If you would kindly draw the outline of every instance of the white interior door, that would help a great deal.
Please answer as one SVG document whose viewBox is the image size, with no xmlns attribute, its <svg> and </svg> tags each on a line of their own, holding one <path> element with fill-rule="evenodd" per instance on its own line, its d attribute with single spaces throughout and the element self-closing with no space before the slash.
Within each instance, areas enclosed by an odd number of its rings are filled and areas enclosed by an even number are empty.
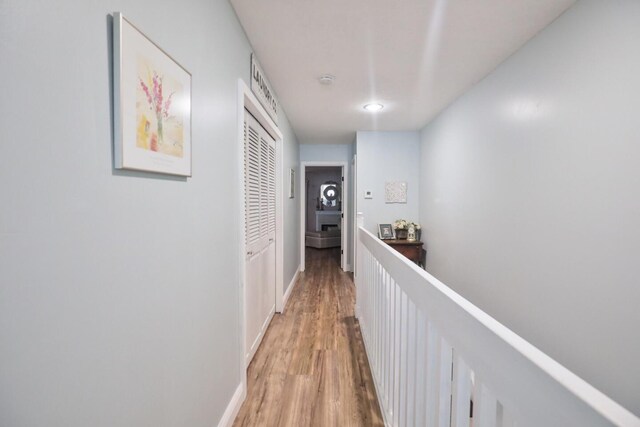
<svg viewBox="0 0 640 427">
<path fill-rule="evenodd" d="M 246 273 L 245 291 L 246 353 L 245 358 L 248 365 L 256 351 L 275 311 L 276 216 L 275 141 L 251 114 L 245 111 L 245 199 Z"/>
<path fill-rule="evenodd" d="M 345 171 L 344 165 L 341 169 L 341 174 L 340 191 L 342 203 L 340 219 L 341 241 L 341 267 L 343 271 L 347 271 L 346 254 L 346 243 L 347 231 L 345 225 L 345 213 L 347 204 L 346 199 L 347 192 L 345 186 L 345 181 L 344 177 Z"/>
<path fill-rule="evenodd" d="M 351 177 L 352 181 L 352 190 L 350 194 L 351 198 L 350 203 L 352 203 L 351 213 L 352 211 L 351 225 L 352 247 L 352 270 L 355 276 L 356 272 L 356 255 L 358 226 L 357 225 L 357 197 L 358 193 L 357 182 L 357 156 L 355 153 L 352 160 Z"/>
</svg>

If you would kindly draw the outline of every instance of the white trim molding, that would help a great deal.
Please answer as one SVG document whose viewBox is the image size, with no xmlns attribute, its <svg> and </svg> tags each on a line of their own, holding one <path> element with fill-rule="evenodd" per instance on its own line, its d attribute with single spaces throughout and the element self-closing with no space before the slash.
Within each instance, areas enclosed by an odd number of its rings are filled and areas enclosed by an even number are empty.
<svg viewBox="0 0 640 427">
<path fill-rule="evenodd" d="M 351 221 L 348 214 L 351 195 L 348 190 L 349 174 L 348 176 L 349 166 L 349 162 L 341 161 L 301 161 L 300 166 L 299 189 L 300 199 L 299 207 L 300 211 L 300 264 L 299 271 L 304 273 L 305 269 L 306 217 L 306 187 L 305 183 L 306 177 L 306 167 L 340 167 L 342 170 L 343 183 L 342 181 L 342 217 L 343 221 L 341 233 L 341 248 L 342 252 L 341 259 L 341 268 L 345 271 L 350 271 L 347 264 L 348 249 L 348 237 L 349 225 Z"/>
<path fill-rule="evenodd" d="M 246 397 L 246 389 L 244 383 L 240 383 L 237 388 L 233 395 L 218 424 L 218 427 L 228 427 L 232 426 Z"/>
<path fill-rule="evenodd" d="M 249 349 L 244 361 L 245 371 L 246 372 L 252 360 L 259 348 L 263 338 L 264 338 L 267 329 L 275 314 L 275 311 L 272 309 L 271 313 L 268 318 L 264 321 L 259 334 L 256 338 L 252 344 L 250 349 Z"/>
<path fill-rule="evenodd" d="M 300 272 L 300 268 L 298 268 L 295 273 L 286 291 L 285 292 L 283 299 L 283 312 L 286 307 L 286 305 L 294 287 L 296 286 L 299 276 Z"/>
</svg>

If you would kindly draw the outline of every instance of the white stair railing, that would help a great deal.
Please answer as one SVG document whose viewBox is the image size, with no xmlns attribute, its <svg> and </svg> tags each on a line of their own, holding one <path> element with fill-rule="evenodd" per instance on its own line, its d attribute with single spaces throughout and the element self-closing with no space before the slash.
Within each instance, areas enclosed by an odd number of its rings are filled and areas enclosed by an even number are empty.
<svg viewBox="0 0 640 427">
<path fill-rule="evenodd" d="M 363 221 L 359 214 L 356 241 L 356 310 L 385 422 L 389 426 L 485 427 L 502 426 L 560 426 L 564 427 L 611 426 L 640 427 L 640 419 L 619 405 L 398 253 L 362 227 Z"/>
</svg>

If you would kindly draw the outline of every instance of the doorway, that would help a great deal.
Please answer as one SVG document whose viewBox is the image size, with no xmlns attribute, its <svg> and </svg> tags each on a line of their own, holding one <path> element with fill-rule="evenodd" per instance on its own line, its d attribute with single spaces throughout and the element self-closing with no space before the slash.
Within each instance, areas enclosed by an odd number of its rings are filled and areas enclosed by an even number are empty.
<svg viewBox="0 0 640 427">
<path fill-rule="evenodd" d="M 283 241 L 283 166 L 282 153 L 283 135 L 245 83 L 239 78 L 238 83 L 238 150 L 237 154 L 238 172 L 237 180 L 240 184 L 239 210 L 242 214 L 239 222 L 240 242 L 239 248 L 240 306 L 242 334 L 241 347 L 242 365 L 248 366 L 254 355 L 275 312 L 281 312 L 283 308 Z M 246 140 L 248 136 L 248 126 L 249 122 L 257 135 L 258 154 L 251 154 L 258 165 L 252 168 L 253 178 L 248 177 Z M 253 196 L 250 201 L 247 196 L 249 185 L 259 186 L 258 200 Z M 246 371 L 243 371 L 242 386 L 245 391 L 247 382 Z M 256 230 L 260 231 L 259 237 L 255 236 Z"/>
<path fill-rule="evenodd" d="M 245 110 L 244 131 L 245 154 L 244 158 L 245 186 L 245 240 L 246 256 L 245 260 L 246 276 L 245 286 L 246 312 L 245 346 L 249 362 L 256 351 L 276 309 L 276 152 L 275 140 L 249 111 Z"/>
<path fill-rule="evenodd" d="M 348 241 L 347 237 L 349 217 L 346 213 L 348 204 L 347 179 L 345 175 L 347 171 L 346 163 L 342 162 L 328 163 L 301 162 L 301 169 L 300 191 L 301 197 L 301 261 L 300 270 L 304 272 L 309 252 L 317 255 L 321 252 L 326 256 L 333 257 L 342 270 L 347 271 Z"/>
</svg>

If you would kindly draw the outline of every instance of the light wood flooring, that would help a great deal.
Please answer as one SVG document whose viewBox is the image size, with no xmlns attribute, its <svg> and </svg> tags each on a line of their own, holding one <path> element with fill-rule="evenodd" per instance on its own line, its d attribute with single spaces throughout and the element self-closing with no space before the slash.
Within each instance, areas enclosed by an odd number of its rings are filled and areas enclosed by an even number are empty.
<svg viewBox="0 0 640 427">
<path fill-rule="evenodd" d="M 339 249 L 319 249 L 307 248 L 306 270 L 300 277 L 283 314 L 275 315 L 248 370 L 248 393 L 233 426 L 296 426 L 384 426 L 358 323 L 354 317 L 355 290 L 351 274 L 342 272 L 339 266 Z"/>
</svg>

